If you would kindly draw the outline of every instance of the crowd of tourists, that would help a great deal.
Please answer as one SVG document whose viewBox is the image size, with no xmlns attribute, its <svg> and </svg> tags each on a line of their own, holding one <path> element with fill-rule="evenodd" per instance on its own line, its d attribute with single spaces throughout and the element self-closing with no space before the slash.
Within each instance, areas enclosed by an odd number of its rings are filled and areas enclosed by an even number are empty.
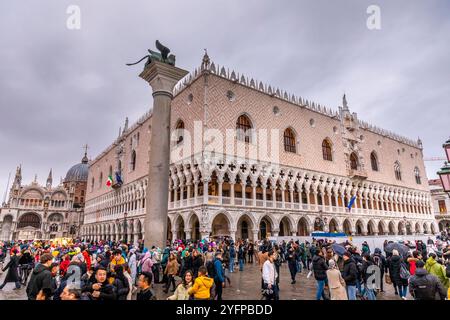
<svg viewBox="0 0 450 320">
<path fill-rule="evenodd" d="M 448 299 L 450 271 L 450 242 L 446 237 L 439 240 L 423 242 L 385 241 L 383 248 L 370 248 L 366 242 L 359 247 L 348 241 L 341 243 L 325 239 L 313 239 L 309 241 L 286 241 L 278 242 L 266 240 L 256 242 L 230 239 L 191 241 L 177 240 L 163 248 L 145 248 L 142 242 L 135 244 L 128 244 L 124 242 L 102 241 L 89 242 L 78 239 L 62 243 L 47 240 L 0 242 L 0 270 L 6 273 L 0 287 L 1 291 L 9 281 L 15 284 L 15 290 L 25 287 L 28 300 L 153 300 L 157 299 L 180 300 L 221 300 L 224 287 L 231 286 L 230 273 L 243 272 L 247 264 L 258 263 L 261 273 L 261 299 L 278 300 L 280 289 L 280 273 L 283 265 L 287 265 L 292 284 L 296 283 L 297 274 L 304 272 L 308 281 L 316 281 L 316 300 L 375 300 L 384 290 L 386 285 L 392 285 L 396 295 L 407 300 L 408 293 L 413 299 L 421 300 Z M 158 286 L 162 287 L 164 296 L 157 296 L 154 289 Z"/>
</svg>

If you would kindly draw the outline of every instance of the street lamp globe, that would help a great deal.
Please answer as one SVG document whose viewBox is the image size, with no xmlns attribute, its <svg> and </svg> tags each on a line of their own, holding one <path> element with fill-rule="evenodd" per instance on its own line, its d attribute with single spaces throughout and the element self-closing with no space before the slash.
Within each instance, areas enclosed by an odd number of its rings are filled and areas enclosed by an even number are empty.
<svg viewBox="0 0 450 320">
<path fill-rule="evenodd" d="M 442 185 L 445 192 L 450 192 L 450 166 L 447 161 L 445 164 L 441 169 L 441 170 L 437 172 L 441 180 Z"/>
<path fill-rule="evenodd" d="M 450 162 L 450 137 L 443 145 L 443 147 L 445 151 L 448 162 Z"/>
</svg>

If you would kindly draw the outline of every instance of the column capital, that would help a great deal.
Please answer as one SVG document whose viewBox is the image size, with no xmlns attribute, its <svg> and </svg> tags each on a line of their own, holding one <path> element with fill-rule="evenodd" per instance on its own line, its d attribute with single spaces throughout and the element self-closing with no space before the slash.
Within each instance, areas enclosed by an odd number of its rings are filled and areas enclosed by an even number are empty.
<svg viewBox="0 0 450 320">
<path fill-rule="evenodd" d="M 156 61 L 152 61 L 141 73 L 139 76 L 148 82 L 152 88 L 154 96 L 159 94 L 168 95 L 171 99 L 173 96 L 173 88 L 178 82 L 180 80 L 188 74 L 188 71 L 184 70 L 168 64 L 162 62 Z"/>
</svg>

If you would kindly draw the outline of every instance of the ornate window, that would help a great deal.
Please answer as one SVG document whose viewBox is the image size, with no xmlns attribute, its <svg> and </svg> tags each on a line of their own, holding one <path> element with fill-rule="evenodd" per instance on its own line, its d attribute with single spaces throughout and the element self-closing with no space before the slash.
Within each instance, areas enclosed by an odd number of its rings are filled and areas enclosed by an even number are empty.
<svg viewBox="0 0 450 320">
<path fill-rule="evenodd" d="M 55 223 L 51 225 L 50 228 L 50 232 L 58 232 L 58 224 Z"/>
<path fill-rule="evenodd" d="M 414 173 L 415 179 L 417 184 L 421 184 L 421 180 L 420 171 L 418 167 L 415 167 L 414 169 Z"/>
<path fill-rule="evenodd" d="M 399 162 L 397 160 L 394 164 L 394 168 L 395 178 L 400 181 L 402 180 L 401 173 L 401 167 Z"/>
<path fill-rule="evenodd" d="M 350 168 L 353 170 L 357 170 L 358 168 L 358 158 L 356 154 L 354 153 L 353 152 L 350 156 Z"/>
<path fill-rule="evenodd" d="M 253 127 L 251 122 L 249 118 L 245 115 L 240 115 L 236 122 L 237 138 L 238 140 L 243 141 L 247 143 L 251 143 L 252 141 L 252 129 Z"/>
<path fill-rule="evenodd" d="M 378 165 L 378 161 L 376 153 L 373 151 L 370 156 L 372 170 L 375 171 L 379 171 Z"/>
<path fill-rule="evenodd" d="M 179 120 L 176 125 L 177 142 L 176 143 L 177 145 L 181 143 L 183 141 L 184 137 L 184 132 L 185 126 L 183 121 L 181 120 Z"/>
<path fill-rule="evenodd" d="M 101 188 L 102 187 L 103 177 L 103 173 L 101 172 L 99 176 L 99 186 L 97 187 Z"/>
<path fill-rule="evenodd" d="M 91 191 L 93 191 L 95 183 L 95 181 L 94 177 L 92 177 L 91 182 Z"/>
<path fill-rule="evenodd" d="M 286 152 L 289 152 L 296 153 L 296 142 L 295 135 L 292 129 L 291 128 L 287 128 L 284 132 L 284 148 Z"/>
<path fill-rule="evenodd" d="M 133 172 L 136 168 L 136 152 L 134 149 L 131 154 L 131 169 Z"/>
<path fill-rule="evenodd" d="M 110 164 L 109 171 L 109 176 L 113 177 L 112 176 L 113 172 L 113 169 L 111 165 Z"/>
<path fill-rule="evenodd" d="M 322 143 L 322 147 L 323 159 L 327 161 L 332 161 L 332 147 L 330 142 L 328 139 L 324 139 Z"/>
</svg>

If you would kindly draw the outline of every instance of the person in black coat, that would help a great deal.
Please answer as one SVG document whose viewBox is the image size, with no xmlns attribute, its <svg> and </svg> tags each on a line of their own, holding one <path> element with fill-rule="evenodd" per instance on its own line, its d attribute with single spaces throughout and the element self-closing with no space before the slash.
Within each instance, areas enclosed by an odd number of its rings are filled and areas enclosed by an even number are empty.
<svg viewBox="0 0 450 320">
<path fill-rule="evenodd" d="M 203 265 L 203 259 L 201 255 L 198 251 L 199 250 L 194 249 L 192 253 L 192 266 L 194 274 L 194 278 L 196 278 L 198 276 L 198 272 L 199 268 Z M 189 270 L 189 267 L 188 269 L 185 270 Z"/>
<path fill-rule="evenodd" d="M 26 289 L 27 296 L 29 300 L 49 300 L 53 293 L 53 285 L 54 285 L 50 268 L 52 264 L 52 260 L 53 258 L 51 254 L 47 253 L 40 256 L 40 263 L 36 265 L 33 271 L 28 285 Z"/>
<path fill-rule="evenodd" d="M 117 297 L 117 300 L 127 300 L 127 296 L 129 292 L 130 288 L 128 279 L 124 276 L 124 270 L 123 265 L 116 265 L 114 268 L 115 276 L 114 283 L 113 283 Z"/>
<path fill-rule="evenodd" d="M 416 270 L 415 275 L 410 278 L 409 285 L 409 290 L 411 294 L 415 300 L 437 300 L 437 298 L 441 300 L 445 300 L 446 296 L 446 291 L 437 277 L 428 273 L 424 268 L 425 264 L 423 261 L 419 260 L 416 264 Z"/>
<path fill-rule="evenodd" d="M 291 278 L 292 279 L 291 284 L 295 284 L 296 282 L 295 278 L 297 273 L 297 256 L 296 252 L 292 246 L 291 246 L 288 251 L 287 259 L 288 263 L 288 267 L 290 272 Z"/>
<path fill-rule="evenodd" d="M 313 273 L 317 283 L 317 287 L 316 300 L 320 300 L 322 297 L 324 300 L 328 300 L 327 299 L 324 292 L 324 288 L 326 284 L 327 276 L 326 271 L 328 270 L 328 266 L 323 256 L 323 252 L 320 250 L 318 250 L 316 255 L 313 257 L 312 262 Z"/>
<path fill-rule="evenodd" d="M 381 279 L 379 288 L 380 292 L 384 292 L 384 274 L 388 272 L 388 266 L 386 258 L 384 256 L 379 248 L 375 248 L 375 251 L 372 257 L 372 262 L 373 260 L 374 264 L 378 266 L 380 270 L 380 277 Z"/>
<path fill-rule="evenodd" d="M 388 260 L 388 267 L 391 280 L 395 290 L 395 295 L 399 294 L 402 299 L 406 299 L 406 293 L 408 285 L 408 279 L 402 279 L 400 275 L 400 271 L 403 261 L 402 257 L 399 254 L 397 250 L 393 250 L 392 256 Z"/>
<path fill-rule="evenodd" d="M 350 252 L 346 251 L 343 256 L 344 262 L 342 276 L 346 284 L 347 295 L 349 300 L 356 300 L 356 288 L 359 276 L 359 274 L 356 263 L 352 256 Z"/>
<path fill-rule="evenodd" d="M 20 289 L 21 286 L 20 279 L 18 271 L 19 262 L 20 258 L 21 255 L 19 251 L 13 248 L 12 253 L 12 254 L 8 263 L 2 270 L 3 271 L 9 270 L 6 276 L 2 285 L 0 285 L 0 290 L 2 290 L 7 283 L 10 282 L 14 282 L 15 284 L 15 289 Z"/>
<path fill-rule="evenodd" d="M 96 271 L 94 279 L 82 287 L 82 293 L 88 296 L 90 300 L 116 300 L 116 296 L 115 287 L 109 284 L 107 278 L 107 271 L 104 267 L 99 267 Z"/>
<path fill-rule="evenodd" d="M 27 251 L 24 251 L 19 260 L 19 276 L 23 285 L 25 285 L 28 279 L 28 277 L 34 266 L 33 259 L 29 250 L 25 250 Z"/>
</svg>

